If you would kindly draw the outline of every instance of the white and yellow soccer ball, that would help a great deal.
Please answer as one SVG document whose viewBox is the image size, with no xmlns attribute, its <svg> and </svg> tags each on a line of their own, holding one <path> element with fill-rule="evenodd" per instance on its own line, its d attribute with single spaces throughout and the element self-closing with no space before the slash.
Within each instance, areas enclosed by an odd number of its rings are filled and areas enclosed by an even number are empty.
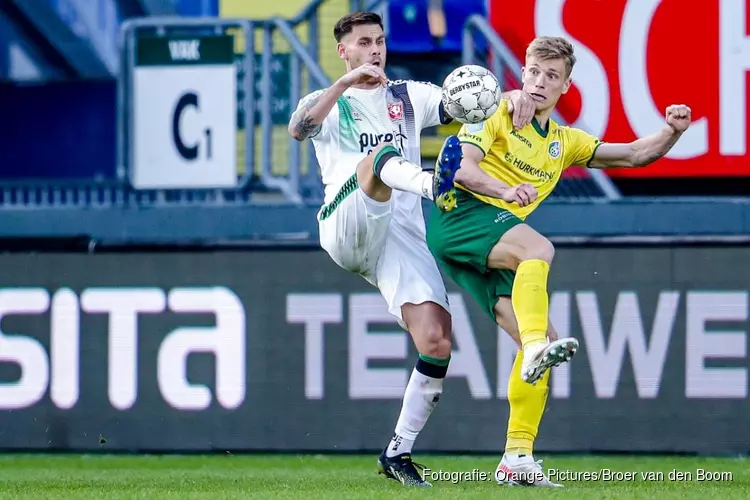
<svg viewBox="0 0 750 500">
<path fill-rule="evenodd" d="M 442 88 L 442 100 L 445 110 L 458 122 L 466 124 L 475 124 L 485 121 L 495 113 L 498 108 L 502 93 L 500 85 L 494 74 L 484 67 L 476 65 L 464 65 L 455 69 L 445 78 Z"/>
</svg>

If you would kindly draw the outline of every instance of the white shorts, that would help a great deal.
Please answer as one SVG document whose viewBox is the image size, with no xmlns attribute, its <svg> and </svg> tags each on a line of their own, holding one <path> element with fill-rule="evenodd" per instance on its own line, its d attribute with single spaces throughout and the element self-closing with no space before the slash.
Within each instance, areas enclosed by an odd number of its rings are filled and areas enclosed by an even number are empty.
<svg viewBox="0 0 750 500">
<path fill-rule="evenodd" d="M 407 303 L 419 304 L 430 301 L 436 303 L 450 313 L 445 285 L 436 262 L 429 250 L 423 236 L 416 235 L 392 217 L 392 201 L 378 202 L 367 196 L 360 188 L 356 188 L 352 193 L 345 197 L 327 218 L 321 220 L 318 214 L 321 246 L 340 267 L 360 275 L 377 288 L 387 303 L 389 313 L 396 317 L 401 327 L 405 328 L 400 307 Z"/>
</svg>

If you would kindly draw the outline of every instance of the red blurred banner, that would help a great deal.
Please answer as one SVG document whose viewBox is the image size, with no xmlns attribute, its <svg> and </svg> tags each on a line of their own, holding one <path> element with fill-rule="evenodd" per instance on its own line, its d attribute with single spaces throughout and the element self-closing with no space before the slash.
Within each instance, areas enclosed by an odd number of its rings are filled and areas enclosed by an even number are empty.
<svg viewBox="0 0 750 500">
<path fill-rule="evenodd" d="M 560 112 L 572 125 L 582 128 L 610 142 L 628 142 L 657 131 L 664 126 L 664 111 L 669 104 L 688 104 L 693 111 L 693 124 L 666 158 L 644 169 L 615 169 L 607 171 L 614 177 L 691 177 L 750 176 L 750 155 L 748 151 L 748 72 L 750 68 L 750 11 L 745 0 L 703 0 L 691 2 L 680 0 L 529 0 L 520 1 L 493 0 L 490 10 L 490 22 L 522 62 L 527 43 L 538 35 L 565 36 L 574 43 L 578 61 L 573 72 L 574 88 L 560 101 Z"/>
</svg>

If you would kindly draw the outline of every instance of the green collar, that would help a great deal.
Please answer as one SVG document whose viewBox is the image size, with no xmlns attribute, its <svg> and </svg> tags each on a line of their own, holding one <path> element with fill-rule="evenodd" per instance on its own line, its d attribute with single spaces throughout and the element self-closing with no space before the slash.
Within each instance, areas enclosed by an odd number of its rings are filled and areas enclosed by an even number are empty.
<svg viewBox="0 0 750 500">
<path fill-rule="evenodd" d="M 545 129 L 542 128 L 536 118 L 535 116 L 532 120 L 532 125 L 535 130 L 542 138 L 546 138 L 548 133 L 550 121 L 548 117 L 547 123 Z"/>
</svg>

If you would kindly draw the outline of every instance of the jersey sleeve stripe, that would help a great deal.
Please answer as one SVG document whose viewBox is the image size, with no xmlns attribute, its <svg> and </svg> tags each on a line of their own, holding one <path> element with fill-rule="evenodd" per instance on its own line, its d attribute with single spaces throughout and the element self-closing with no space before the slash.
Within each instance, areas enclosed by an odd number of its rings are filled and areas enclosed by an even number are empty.
<svg viewBox="0 0 750 500">
<path fill-rule="evenodd" d="M 589 167 L 591 162 L 593 161 L 595 156 L 598 149 L 603 143 L 601 141 L 597 143 L 592 152 L 590 159 L 587 161 L 586 165 L 587 169 Z"/>
<path fill-rule="evenodd" d="M 443 102 L 441 101 L 439 105 L 439 117 L 440 121 L 443 125 L 447 125 L 453 121 L 452 117 L 449 116 L 445 110 Z"/>
<path fill-rule="evenodd" d="M 482 151 L 485 156 L 487 155 L 487 152 L 479 145 L 474 142 L 469 141 L 465 141 L 459 140 L 459 143 L 462 144 L 468 144 L 476 147 Z"/>
</svg>

